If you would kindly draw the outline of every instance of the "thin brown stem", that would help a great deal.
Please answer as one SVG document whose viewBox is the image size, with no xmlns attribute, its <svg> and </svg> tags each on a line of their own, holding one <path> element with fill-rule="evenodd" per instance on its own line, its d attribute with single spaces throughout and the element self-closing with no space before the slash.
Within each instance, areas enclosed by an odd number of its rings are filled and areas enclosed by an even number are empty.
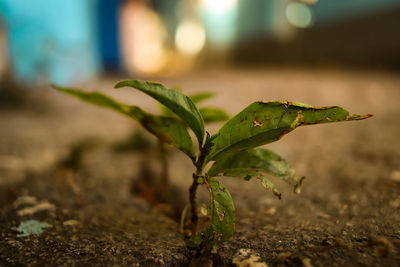
<svg viewBox="0 0 400 267">
<path fill-rule="evenodd" d="M 191 212 L 191 230 L 192 238 L 196 235 L 198 218 L 197 211 L 196 193 L 198 185 L 197 176 L 195 175 L 193 175 L 193 180 L 192 184 L 189 189 L 189 196 Z"/>
<path fill-rule="evenodd" d="M 194 163 L 196 167 L 196 171 L 193 175 L 193 181 L 189 189 L 189 199 L 190 203 L 191 219 L 191 235 L 193 239 L 196 236 L 198 220 L 197 209 L 196 195 L 198 184 L 199 186 L 199 177 L 202 177 L 203 173 L 205 159 L 207 152 L 208 147 L 204 146 L 200 148 L 200 154 L 196 161 Z"/>
</svg>

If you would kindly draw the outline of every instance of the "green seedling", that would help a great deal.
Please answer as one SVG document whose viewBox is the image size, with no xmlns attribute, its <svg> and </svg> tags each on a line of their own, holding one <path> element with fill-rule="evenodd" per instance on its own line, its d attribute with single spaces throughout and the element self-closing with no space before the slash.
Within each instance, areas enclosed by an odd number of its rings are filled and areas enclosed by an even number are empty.
<svg viewBox="0 0 400 267">
<path fill-rule="evenodd" d="M 190 220 L 191 238 L 185 241 L 188 247 L 201 251 L 215 251 L 218 245 L 226 241 L 233 235 L 235 227 L 235 209 L 230 193 L 218 180 L 219 176 L 238 177 L 248 181 L 253 177 L 259 179 L 262 185 L 280 198 L 281 194 L 265 174 L 271 174 L 282 179 L 294 188 L 294 193 L 299 193 L 303 178 L 298 176 L 286 161 L 270 150 L 259 148 L 255 148 L 278 140 L 299 126 L 344 121 L 360 120 L 368 118 L 373 115 L 350 115 L 349 112 L 338 106 L 322 107 L 316 107 L 304 104 L 286 101 L 254 102 L 224 124 L 217 133 L 211 136 L 204 130 L 204 118 L 192 99 L 175 89 L 169 89 L 159 83 L 149 82 L 138 80 L 125 80 L 117 83 L 115 88 L 128 86 L 139 90 L 155 99 L 171 111 L 175 116 L 161 116 L 148 113 L 136 106 L 120 103 L 102 94 L 95 92 L 90 93 L 68 88 L 54 87 L 59 91 L 72 95 L 88 102 L 115 110 L 136 120 L 151 133 L 158 137 L 161 141 L 172 145 L 187 155 L 191 160 L 195 168 L 192 177 L 192 183 L 189 189 L 189 198 L 191 215 Z M 210 224 L 198 232 L 198 211 L 196 197 L 198 186 L 205 186 L 209 193 L 209 204 L 207 213 L 210 218 Z M 196 153 L 191 138 L 187 130 L 187 126 L 192 130 L 197 140 L 198 149 Z"/>
<path fill-rule="evenodd" d="M 226 121 L 230 116 L 223 110 L 219 108 L 213 107 L 201 107 L 198 109 L 203 119 L 204 123 L 209 123 Z M 158 143 L 161 166 L 162 169 L 161 174 L 161 183 L 165 189 L 168 185 L 169 179 L 168 151 L 166 147 L 167 143 L 162 141 L 160 138 Z M 196 105 L 208 99 L 214 97 L 214 94 L 210 92 L 203 92 L 195 94 L 188 96 L 192 101 Z M 180 118 L 174 114 L 171 110 L 164 105 L 160 103 L 160 108 L 162 115 L 171 117 Z M 180 92 L 182 90 L 176 89 Z"/>
<path fill-rule="evenodd" d="M 85 153 L 92 149 L 96 146 L 96 141 L 91 139 L 86 139 L 72 145 L 69 150 L 67 155 L 63 158 L 57 163 L 57 168 L 60 169 L 67 169 L 76 172 L 82 169 L 83 161 L 83 157 Z"/>
<path fill-rule="evenodd" d="M 158 191 L 158 198 L 163 201 L 167 199 L 167 190 L 169 183 L 169 166 L 168 161 L 169 155 L 167 146 L 168 144 L 161 139 L 158 139 L 158 144 L 157 144 L 159 152 L 158 154 L 161 170 L 160 179 L 156 181 L 155 180 L 146 182 L 148 186 L 152 186 Z M 115 150 L 118 152 L 142 150 L 140 151 L 145 152 L 152 149 L 151 144 L 139 130 L 135 130 L 126 141 L 115 146 Z M 214 107 L 202 107 L 198 109 L 205 123 L 221 122 L 229 119 L 229 115 L 222 109 Z M 202 92 L 195 94 L 189 96 L 193 103 L 198 104 L 215 96 L 214 93 L 208 92 Z M 160 113 L 164 116 L 179 118 L 169 109 L 160 103 Z M 152 177 L 150 170 L 147 164 L 147 159 L 141 165 L 143 169 L 142 171 Z"/>
<path fill-rule="evenodd" d="M 75 180 L 77 173 L 83 169 L 83 159 L 85 155 L 97 145 L 97 141 L 92 139 L 86 139 L 72 145 L 69 150 L 67 155 L 60 160 L 58 162 L 55 167 L 55 170 L 58 176 L 62 177 L 64 179 L 67 186 L 74 194 L 76 197 L 76 202 L 80 207 L 82 204 L 81 191 Z"/>
</svg>

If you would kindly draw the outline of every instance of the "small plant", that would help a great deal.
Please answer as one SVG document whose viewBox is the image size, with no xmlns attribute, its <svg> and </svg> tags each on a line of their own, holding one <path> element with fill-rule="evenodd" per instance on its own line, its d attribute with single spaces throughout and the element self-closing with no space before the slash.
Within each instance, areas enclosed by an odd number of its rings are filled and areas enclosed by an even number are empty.
<svg viewBox="0 0 400 267">
<path fill-rule="evenodd" d="M 139 90 L 155 99 L 176 115 L 174 116 L 162 116 L 150 114 L 136 106 L 123 104 L 94 91 L 90 93 L 68 88 L 55 87 L 58 91 L 70 94 L 88 102 L 115 110 L 136 120 L 146 129 L 165 143 L 171 144 L 183 152 L 191 159 L 195 169 L 192 176 L 192 183 L 189 189 L 189 196 L 191 216 L 190 221 L 191 238 L 186 241 L 188 247 L 202 251 L 215 251 L 219 244 L 228 240 L 234 234 L 235 209 L 230 193 L 216 178 L 220 176 L 239 177 L 245 180 L 249 180 L 253 177 L 258 178 L 264 187 L 271 190 L 280 199 L 281 194 L 264 174 L 272 174 L 282 179 L 293 187 L 295 193 L 299 193 L 303 178 L 297 176 L 289 164 L 278 155 L 267 149 L 255 148 L 278 140 L 299 126 L 342 121 L 360 120 L 368 118 L 373 115 L 349 115 L 348 111 L 336 106 L 326 107 L 316 107 L 304 104 L 286 101 L 254 102 L 224 124 L 218 132 L 211 136 L 204 130 L 204 119 L 191 98 L 174 89 L 169 89 L 161 84 L 137 80 L 125 80 L 117 83 L 115 88 L 128 86 Z M 207 213 L 210 217 L 210 223 L 205 229 L 198 231 L 198 218 L 196 196 L 197 189 L 199 185 L 206 187 L 209 193 L 209 204 Z M 187 126 L 193 131 L 197 139 L 198 149 L 196 154 Z M 208 168 L 210 161 L 212 165 Z"/>
<path fill-rule="evenodd" d="M 158 145 L 160 158 L 161 168 L 161 181 L 164 191 L 159 193 L 165 197 L 165 189 L 168 185 L 169 179 L 168 151 L 166 147 L 167 143 L 162 140 L 163 139 L 159 139 Z M 208 123 L 225 121 L 229 119 L 229 115 L 223 110 L 219 108 L 213 107 L 200 107 L 198 110 L 200 114 L 203 119 L 204 123 Z M 214 94 L 210 92 L 203 92 L 199 93 L 188 96 L 194 104 L 198 104 L 214 96 Z M 160 110 L 163 116 L 174 117 L 180 119 L 171 110 L 164 105 L 160 103 Z"/>
<path fill-rule="evenodd" d="M 77 173 L 83 169 L 83 159 L 85 155 L 88 151 L 93 149 L 97 145 L 97 141 L 92 139 L 86 139 L 80 141 L 69 148 L 67 155 L 60 159 L 56 164 L 55 170 L 56 174 L 64 179 L 67 186 L 73 193 L 75 196 L 75 203 L 80 206 L 81 206 L 83 202 L 80 188 L 78 186 L 76 183 L 76 177 Z"/>
<path fill-rule="evenodd" d="M 158 160 L 160 163 L 161 168 L 160 179 L 148 179 L 149 176 L 153 177 L 153 176 L 147 163 L 147 157 L 141 165 L 142 171 L 147 173 L 146 177 L 140 178 L 138 182 L 142 184 L 144 183 L 157 193 L 157 202 L 163 202 L 168 199 L 169 173 L 169 166 L 168 162 L 169 156 L 169 151 L 167 148 L 168 144 L 161 139 L 158 139 L 157 147 L 159 151 L 158 156 Z M 115 146 L 115 151 L 122 152 L 140 150 L 143 152 L 156 149 L 151 144 L 139 130 L 135 129 L 130 135 L 126 141 L 119 143 Z M 215 107 L 200 107 L 199 111 L 203 118 L 205 124 L 209 123 L 226 121 L 229 117 L 226 111 Z M 196 105 L 208 99 L 212 98 L 216 94 L 209 92 L 201 92 L 189 96 L 192 101 Z M 164 116 L 174 117 L 180 119 L 173 112 L 164 105 L 160 104 L 160 113 Z"/>
</svg>

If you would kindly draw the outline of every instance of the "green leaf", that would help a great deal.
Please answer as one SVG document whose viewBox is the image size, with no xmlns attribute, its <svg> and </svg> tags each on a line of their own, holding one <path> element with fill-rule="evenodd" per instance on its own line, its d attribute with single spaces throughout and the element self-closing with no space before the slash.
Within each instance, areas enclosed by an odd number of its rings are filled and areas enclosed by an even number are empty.
<svg viewBox="0 0 400 267">
<path fill-rule="evenodd" d="M 233 201 L 230 194 L 228 190 L 214 178 L 210 178 L 208 181 L 208 188 L 210 195 L 211 202 L 210 203 L 210 208 L 211 224 L 209 229 L 205 234 L 205 241 L 207 246 L 212 247 L 218 244 L 226 241 L 233 235 L 235 228 L 234 222 L 235 220 L 235 211 Z"/>
<path fill-rule="evenodd" d="M 356 115 L 350 116 L 348 111 L 336 106 L 328 107 L 315 107 L 304 104 L 285 101 L 276 101 L 272 102 L 254 102 L 230 120 L 220 129 L 218 133 L 210 138 L 213 144 L 209 153 L 205 161 L 215 160 L 222 156 L 226 156 L 231 153 L 252 148 L 276 141 L 297 127 L 304 125 L 342 121 L 359 120 L 373 116 L 369 114 L 364 116 Z"/>
<path fill-rule="evenodd" d="M 163 141 L 174 146 L 186 154 L 194 160 L 195 155 L 192 141 L 184 123 L 177 119 L 170 117 L 160 116 L 149 114 L 138 107 L 124 104 L 116 101 L 98 92 L 86 92 L 79 90 L 54 86 L 52 87 L 60 92 L 66 93 L 76 97 L 82 100 L 102 107 L 108 108 L 128 116 L 139 122 L 143 127 Z"/>
<path fill-rule="evenodd" d="M 164 116 L 173 117 L 180 118 L 168 108 L 165 106 L 161 104 L 159 104 L 160 109 L 161 113 Z"/>
<path fill-rule="evenodd" d="M 208 172 L 208 176 L 215 176 L 220 175 L 234 177 L 239 177 L 248 180 L 252 177 L 256 177 L 260 179 L 265 188 L 271 189 L 273 193 L 279 197 L 282 195 L 279 192 L 274 186 L 262 173 L 266 173 L 274 175 L 280 178 L 289 184 L 293 186 L 295 193 L 300 193 L 300 189 L 303 178 L 297 176 L 293 168 L 291 168 L 289 164 L 277 154 L 269 150 L 259 148 L 261 149 L 252 149 L 239 152 L 217 160 L 212 166 Z"/>
<path fill-rule="evenodd" d="M 162 104 L 167 107 L 177 115 L 192 129 L 196 136 L 198 140 L 200 146 L 201 146 L 204 138 L 204 123 L 203 118 L 191 99 L 187 96 L 175 89 L 169 89 L 159 83 L 157 83 L 139 80 L 125 80 L 119 82 L 115 85 L 115 89 L 116 88 L 127 86 L 135 88 L 152 97 Z"/>
<path fill-rule="evenodd" d="M 204 108 L 200 108 L 199 110 L 203 118 L 205 123 L 225 121 L 229 119 L 229 115 L 223 110 L 218 108 L 210 107 L 206 107 Z"/>
<path fill-rule="evenodd" d="M 217 247 L 217 245 L 226 241 L 232 236 L 235 230 L 235 211 L 233 201 L 228 190 L 214 178 L 210 178 L 204 183 L 206 183 L 210 196 L 210 202 L 209 211 L 211 222 L 210 226 L 204 232 L 200 232 L 191 239 L 186 241 L 186 245 L 190 248 L 200 248 L 204 246 L 210 250 L 215 251 Z"/>
<path fill-rule="evenodd" d="M 193 103 L 197 104 L 210 98 L 214 97 L 215 94 L 210 92 L 204 92 L 195 94 L 189 96 L 193 102 Z"/>
<path fill-rule="evenodd" d="M 280 199 L 281 199 L 281 194 L 279 191 L 270 180 L 266 177 L 265 176 L 261 170 L 257 170 L 249 168 L 235 168 L 231 169 L 227 169 L 217 175 L 221 176 L 234 177 L 238 177 L 248 181 L 253 177 L 255 177 L 260 180 L 262 184 L 266 189 L 271 190 L 272 193 Z"/>
</svg>

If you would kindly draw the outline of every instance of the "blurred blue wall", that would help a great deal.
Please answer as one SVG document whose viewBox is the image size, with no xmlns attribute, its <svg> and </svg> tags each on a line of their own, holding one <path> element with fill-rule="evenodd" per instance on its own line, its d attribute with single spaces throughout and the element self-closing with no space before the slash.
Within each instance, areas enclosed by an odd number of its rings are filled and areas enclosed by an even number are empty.
<svg viewBox="0 0 400 267">
<path fill-rule="evenodd" d="M 66 85 L 75 82 L 85 80 L 97 75 L 100 67 L 98 53 L 96 16 L 97 6 L 97 0 L 67 0 L 63 1 L 49 0 L 0 0 L 0 11 L 7 24 L 8 32 L 8 38 L 11 62 L 14 74 L 17 79 L 24 82 L 32 82 L 36 83 L 49 82 Z"/>
<path fill-rule="evenodd" d="M 118 35 L 119 21 L 118 15 L 119 13 L 119 8 L 122 0 L 99 0 L 98 13 L 99 44 L 100 51 L 100 55 L 103 68 L 108 71 L 114 71 L 119 69 L 121 64 L 120 60 L 119 39 Z"/>
</svg>

